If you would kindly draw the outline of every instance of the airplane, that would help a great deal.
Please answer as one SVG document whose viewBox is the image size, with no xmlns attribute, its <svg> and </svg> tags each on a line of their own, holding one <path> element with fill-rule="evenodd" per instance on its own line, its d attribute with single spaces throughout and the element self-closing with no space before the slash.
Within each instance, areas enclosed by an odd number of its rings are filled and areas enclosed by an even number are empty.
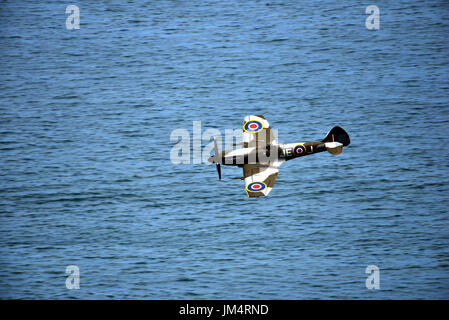
<svg viewBox="0 0 449 320">
<path fill-rule="evenodd" d="M 333 155 L 337 155 L 341 153 L 343 148 L 350 144 L 350 140 L 349 136 L 345 130 L 338 126 L 333 127 L 328 133 L 323 140 L 319 141 L 291 143 L 287 144 L 279 144 L 276 140 L 269 123 L 263 115 L 250 115 L 244 117 L 243 124 L 242 144 L 244 148 L 239 148 L 231 150 L 224 150 L 219 153 L 216 138 L 214 138 L 214 155 L 209 157 L 208 161 L 216 164 L 219 180 L 221 180 L 221 165 L 239 166 L 243 168 L 243 177 L 233 178 L 244 180 L 245 188 L 248 197 L 252 197 L 267 196 L 271 191 L 277 178 L 279 168 L 281 164 L 289 160 L 320 152 L 327 151 Z"/>
</svg>

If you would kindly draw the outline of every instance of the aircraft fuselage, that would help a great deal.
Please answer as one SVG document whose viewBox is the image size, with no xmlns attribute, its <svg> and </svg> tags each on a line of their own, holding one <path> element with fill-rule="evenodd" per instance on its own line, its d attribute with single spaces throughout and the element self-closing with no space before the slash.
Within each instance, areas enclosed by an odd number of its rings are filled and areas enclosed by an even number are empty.
<svg viewBox="0 0 449 320">
<path fill-rule="evenodd" d="M 268 146 L 265 150 L 257 152 L 256 147 L 242 148 L 231 150 L 225 150 L 220 152 L 221 164 L 235 166 L 242 166 L 245 164 L 250 164 L 264 162 L 272 162 L 277 160 L 282 161 L 287 161 L 296 158 L 328 150 L 327 149 L 324 142 L 318 141 L 314 142 L 307 142 L 299 143 L 281 144 Z"/>
</svg>

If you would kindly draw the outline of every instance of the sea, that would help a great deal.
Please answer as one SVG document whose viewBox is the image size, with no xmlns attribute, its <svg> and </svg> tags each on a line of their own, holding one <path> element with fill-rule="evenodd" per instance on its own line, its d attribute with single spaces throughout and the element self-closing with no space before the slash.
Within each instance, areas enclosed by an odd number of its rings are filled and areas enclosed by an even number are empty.
<svg viewBox="0 0 449 320">
<path fill-rule="evenodd" d="M 0 2 L 0 299 L 274 299 L 449 299 L 449 2 L 441 0 L 383 1 L 216 0 L 100 1 L 7 1 Z M 194 160 L 194 150 L 210 155 L 208 130 L 241 130 L 246 115 L 263 115 L 278 132 L 279 143 L 321 140 L 336 124 L 347 130 L 352 142 L 338 157 L 325 152 L 289 161 L 281 166 L 275 186 L 267 197 L 248 198 L 241 180 L 242 168 L 223 166 L 221 182 L 213 164 Z M 173 161 L 173 149 L 180 140 L 175 130 L 187 131 L 187 164 Z M 194 125 L 200 123 L 202 138 L 194 137 Z"/>
</svg>

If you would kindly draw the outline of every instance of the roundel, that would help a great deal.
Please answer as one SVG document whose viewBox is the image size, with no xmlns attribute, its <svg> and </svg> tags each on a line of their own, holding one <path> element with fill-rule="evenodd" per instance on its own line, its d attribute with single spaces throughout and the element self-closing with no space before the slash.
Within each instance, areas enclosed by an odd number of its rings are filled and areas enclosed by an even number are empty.
<svg viewBox="0 0 449 320">
<path fill-rule="evenodd" d="M 296 155 L 302 155 L 306 153 L 306 149 L 304 145 L 303 144 L 300 144 L 296 145 L 293 149 L 293 153 Z"/>
<path fill-rule="evenodd" d="M 263 191 L 267 187 L 265 183 L 263 182 L 253 182 L 247 185 L 247 190 L 253 192 Z"/>
<path fill-rule="evenodd" d="M 254 120 L 252 120 L 245 123 L 243 129 L 247 132 L 254 133 L 258 132 L 263 129 L 263 125 L 260 121 Z"/>
</svg>

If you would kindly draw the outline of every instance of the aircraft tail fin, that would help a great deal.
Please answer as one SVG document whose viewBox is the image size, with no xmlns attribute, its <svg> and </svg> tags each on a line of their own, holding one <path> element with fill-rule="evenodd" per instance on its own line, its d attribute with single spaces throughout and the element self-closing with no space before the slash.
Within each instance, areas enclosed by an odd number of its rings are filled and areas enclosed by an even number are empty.
<svg viewBox="0 0 449 320">
<path fill-rule="evenodd" d="M 350 140 L 349 136 L 345 130 L 338 126 L 335 126 L 330 130 L 326 136 L 326 137 L 321 141 L 326 143 L 327 142 L 331 143 L 332 142 L 336 142 L 340 143 L 344 146 L 348 146 L 350 144 Z"/>
</svg>

